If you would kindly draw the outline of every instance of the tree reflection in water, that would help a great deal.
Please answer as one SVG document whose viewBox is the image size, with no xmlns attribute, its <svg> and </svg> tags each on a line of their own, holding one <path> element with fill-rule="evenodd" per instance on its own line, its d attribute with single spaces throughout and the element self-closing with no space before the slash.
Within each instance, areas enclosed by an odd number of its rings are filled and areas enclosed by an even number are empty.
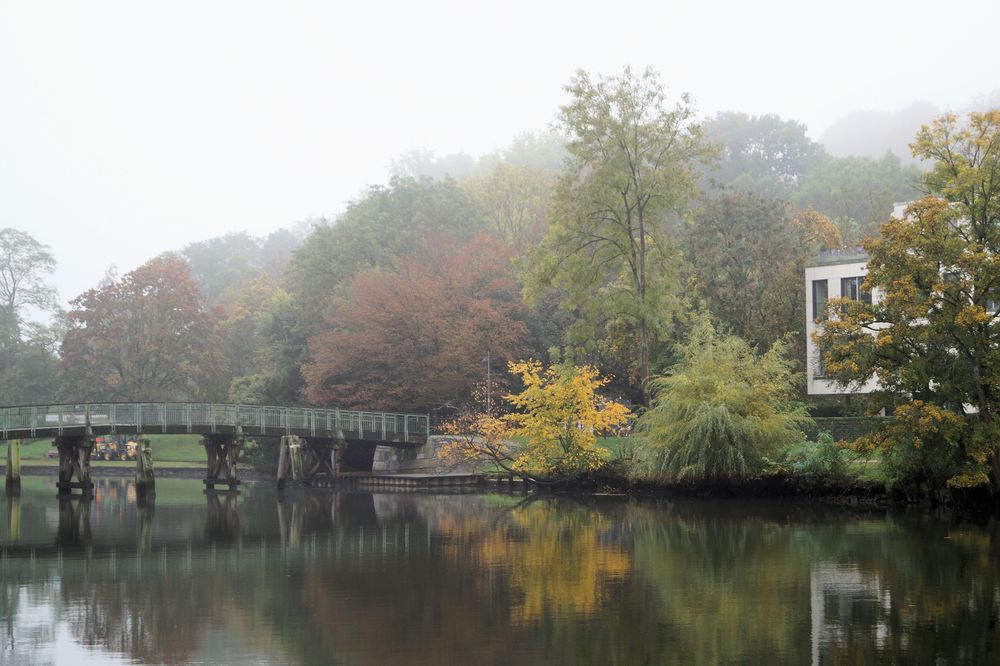
<svg viewBox="0 0 1000 666">
<path fill-rule="evenodd" d="M 304 663 L 576 663 L 580 664 L 849 663 L 929 661 L 989 663 L 1000 649 L 999 529 L 995 518 L 975 522 L 905 515 L 855 514 L 803 505 L 692 501 L 669 503 L 463 495 L 445 496 L 298 491 L 279 496 L 269 485 L 248 486 L 240 496 L 202 495 L 198 486 L 160 480 L 156 505 L 135 506 L 126 486 L 101 488 L 95 501 L 26 494 L 18 505 L 7 503 L 0 608 L 6 647 L 0 657 L 21 655 L 27 640 L 44 647 L 59 640 L 61 625 L 77 644 L 142 663 Z"/>
</svg>

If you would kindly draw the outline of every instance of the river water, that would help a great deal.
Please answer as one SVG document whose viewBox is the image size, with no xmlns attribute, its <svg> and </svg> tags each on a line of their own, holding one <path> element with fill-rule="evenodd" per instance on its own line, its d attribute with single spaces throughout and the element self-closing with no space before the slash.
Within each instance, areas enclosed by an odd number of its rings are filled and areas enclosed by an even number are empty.
<svg viewBox="0 0 1000 666">
<path fill-rule="evenodd" d="M 137 505 L 131 480 L 99 479 L 94 499 L 56 499 L 52 479 L 25 478 L 21 497 L 3 499 L 0 574 L 0 664 L 246 663 L 283 664 L 670 664 L 1000 663 L 1000 523 L 995 519 L 847 511 L 821 505 L 786 502 L 628 500 L 620 497 L 529 497 L 521 495 L 446 495 L 288 490 L 281 498 L 271 484 L 247 484 L 238 498 L 204 494 L 199 481 L 160 479 L 155 504 Z"/>
</svg>

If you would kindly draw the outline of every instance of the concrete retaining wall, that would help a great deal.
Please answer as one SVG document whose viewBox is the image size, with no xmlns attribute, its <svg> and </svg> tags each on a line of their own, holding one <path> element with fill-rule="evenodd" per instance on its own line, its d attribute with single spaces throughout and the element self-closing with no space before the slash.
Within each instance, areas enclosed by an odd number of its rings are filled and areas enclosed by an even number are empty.
<svg viewBox="0 0 1000 666">
<path fill-rule="evenodd" d="M 378 473 L 425 474 L 468 473 L 477 471 L 475 465 L 465 464 L 454 466 L 447 466 L 438 456 L 438 452 L 443 445 L 454 438 L 449 436 L 431 436 L 425 445 L 400 448 L 381 446 L 376 447 L 372 471 Z"/>
</svg>

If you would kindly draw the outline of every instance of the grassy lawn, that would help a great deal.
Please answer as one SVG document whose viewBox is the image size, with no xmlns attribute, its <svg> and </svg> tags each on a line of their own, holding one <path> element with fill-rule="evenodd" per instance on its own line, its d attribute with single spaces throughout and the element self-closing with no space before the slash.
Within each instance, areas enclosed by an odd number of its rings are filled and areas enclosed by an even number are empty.
<svg viewBox="0 0 1000 666">
<path fill-rule="evenodd" d="M 154 463 L 169 463 L 173 466 L 184 467 L 204 466 L 206 459 L 199 435 L 150 435 Z M 50 439 L 38 439 L 36 440 L 23 440 L 21 447 L 22 460 L 27 464 L 58 464 L 58 459 L 46 456 L 49 452 L 55 450 Z M 94 466 L 119 466 L 134 467 L 134 461 L 102 461 L 92 460 Z M 5 461 L 6 455 L 5 449 L 2 454 Z"/>
<path fill-rule="evenodd" d="M 166 468 L 205 468 L 206 462 L 170 461 L 157 461 L 154 457 L 154 468 L 158 466 Z M 107 461 L 92 459 L 91 464 L 92 467 L 113 467 L 130 469 L 135 469 L 136 465 L 136 461 Z M 43 458 L 41 459 L 22 459 L 22 464 L 25 465 L 45 467 L 45 466 L 58 467 L 58 459 L 52 458 Z"/>
<path fill-rule="evenodd" d="M 598 445 L 611 451 L 614 457 L 616 457 L 622 453 L 623 449 L 627 451 L 636 440 L 630 437 L 602 437 L 597 440 Z"/>
</svg>

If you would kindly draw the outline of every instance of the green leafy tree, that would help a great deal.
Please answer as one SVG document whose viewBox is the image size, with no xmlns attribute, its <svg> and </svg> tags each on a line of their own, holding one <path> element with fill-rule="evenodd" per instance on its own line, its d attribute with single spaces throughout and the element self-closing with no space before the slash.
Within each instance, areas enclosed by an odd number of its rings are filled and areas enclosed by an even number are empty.
<svg viewBox="0 0 1000 666">
<path fill-rule="evenodd" d="M 485 224 L 485 228 L 522 251 L 538 242 L 545 233 L 545 224 L 552 194 L 553 176 L 527 167 L 501 164 L 487 178 L 465 182 L 464 188 L 477 209 Z"/>
<path fill-rule="evenodd" d="M 562 292 L 564 307 L 578 312 L 578 323 L 568 331 L 568 343 L 577 347 L 595 339 L 599 330 L 615 324 L 634 332 L 639 380 L 645 403 L 649 400 L 650 347 L 662 334 L 670 300 L 676 292 L 674 264 L 677 252 L 667 236 L 667 216 L 684 214 L 696 183 L 695 163 L 706 156 L 689 98 L 685 96 L 672 108 L 667 108 L 663 84 L 651 68 L 637 74 L 627 67 L 620 75 L 595 79 L 580 70 L 566 88 L 572 100 L 560 110 L 560 124 L 569 136 L 567 169 L 557 185 L 550 226 L 544 242 L 527 262 L 528 298 L 535 301 L 550 287 Z"/>
<path fill-rule="evenodd" d="M 0 405 L 22 405 L 54 403 L 59 384 L 59 342 L 62 336 L 62 319 L 57 317 L 54 324 L 47 326 L 35 323 L 29 323 L 22 326 L 21 337 L 11 366 L 0 373 Z"/>
<path fill-rule="evenodd" d="M 828 158 L 805 175 L 798 188 L 791 196 L 791 201 L 800 208 L 812 208 L 839 222 L 845 240 L 859 240 L 863 236 L 876 234 L 880 223 L 892 213 L 894 202 L 909 201 L 921 196 L 919 185 L 921 176 L 918 167 L 903 165 L 898 157 L 890 152 L 880 159 L 857 157 Z M 857 232 L 849 231 L 852 223 L 857 225 Z"/>
<path fill-rule="evenodd" d="M 830 302 L 831 317 L 818 335 L 828 374 L 847 386 L 877 378 L 878 384 L 872 406 L 895 408 L 896 420 L 856 444 L 897 459 L 905 455 L 906 475 L 912 481 L 944 481 L 961 486 L 991 483 L 1000 491 L 1000 420 L 1000 312 L 996 303 L 1000 302 L 1000 110 L 970 114 L 964 121 L 953 115 L 944 115 L 920 131 L 912 148 L 915 155 L 932 163 L 924 182 L 931 195 L 911 204 L 904 218 L 883 223 L 880 236 L 864 243 L 870 257 L 865 288 L 882 294 L 872 302 Z"/>
<path fill-rule="evenodd" d="M 500 161 L 504 164 L 529 168 L 534 171 L 555 174 L 561 171 L 567 158 L 566 137 L 555 131 L 546 132 L 523 132 L 516 135 L 507 148 L 502 151 Z"/>
<path fill-rule="evenodd" d="M 247 312 L 248 318 L 246 335 L 257 345 L 248 360 L 251 373 L 233 377 L 229 391 L 230 402 L 253 404 L 277 404 L 284 405 L 305 404 L 301 396 L 305 385 L 301 369 L 307 345 L 292 297 L 281 288 L 275 288 L 260 305 L 256 312 Z"/>
<path fill-rule="evenodd" d="M 206 302 L 209 306 L 221 305 L 230 308 L 247 285 L 257 279 L 262 273 L 274 280 L 280 279 L 301 239 L 291 230 L 281 229 L 259 238 L 250 236 L 247 232 L 235 233 L 189 244 L 180 253 L 189 264 L 191 273 L 204 295 Z"/>
<path fill-rule="evenodd" d="M 351 277 L 361 270 L 394 268 L 399 257 L 405 255 L 430 260 L 445 248 L 471 239 L 482 227 L 468 198 L 459 186 L 450 180 L 438 181 L 427 179 L 393 178 L 387 187 L 374 187 L 362 198 L 350 204 L 346 212 L 333 224 L 317 226 L 294 254 L 287 273 L 286 288 L 295 300 L 300 322 L 309 335 L 319 332 L 324 321 L 337 303 L 336 298 L 343 295 Z"/>
<path fill-rule="evenodd" d="M 748 341 L 759 350 L 765 350 L 787 333 L 796 332 L 804 343 L 805 301 L 788 296 L 799 291 L 805 264 L 820 248 L 839 247 L 839 235 L 833 223 L 822 215 L 811 213 L 792 218 L 785 203 L 780 200 L 761 198 L 749 193 L 726 190 L 705 200 L 682 235 L 682 246 L 693 271 L 692 282 L 695 294 L 702 298 L 716 317 L 738 336 Z"/>
<path fill-rule="evenodd" d="M 778 340 L 766 353 L 758 354 L 742 339 L 718 331 L 706 314 L 697 317 L 689 340 L 678 347 L 679 360 L 667 374 L 652 381 L 655 397 L 653 407 L 639 420 L 649 472 L 682 481 L 734 482 L 754 477 L 763 470 L 766 458 L 804 438 L 800 429 L 810 421 L 804 405 L 792 401 L 798 378 L 787 355 L 786 343 Z"/>
<path fill-rule="evenodd" d="M 11 228 L 0 229 L 0 325 L 2 329 L 3 361 L 5 370 L 10 370 L 14 364 L 17 347 L 21 340 L 25 308 L 31 307 L 43 310 L 55 309 L 55 290 L 43 279 L 55 269 L 56 262 L 47 247 L 25 232 Z"/>
<path fill-rule="evenodd" d="M 394 177 L 419 179 L 424 178 L 439 180 L 453 179 L 459 182 L 486 178 L 498 167 L 502 165 L 528 168 L 535 171 L 553 174 L 561 170 L 566 157 L 565 138 L 559 132 L 549 131 L 545 132 L 522 132 L 516 135 L 507 147 L 477 157 L 461 152 L 440 156 L 426 148 L 411 149 L 393 160 L 389 170 Z"/>
<path fill-rule="evenodd" d="M 810 139 L 803 124 L 790 120 L 785 120 L 774 114 L 754 116 L 738 112 L 729 111 L 720 113 L 702 123 L 705 139 L 720 146 L 719 163 L 703 170 L 703 186 L 712 183 L 747 191 L 763 197 L 787 198 L 798 186 L 809 171 L 824 160 L 826 156 L 821 146 Z"/>
</svg>

